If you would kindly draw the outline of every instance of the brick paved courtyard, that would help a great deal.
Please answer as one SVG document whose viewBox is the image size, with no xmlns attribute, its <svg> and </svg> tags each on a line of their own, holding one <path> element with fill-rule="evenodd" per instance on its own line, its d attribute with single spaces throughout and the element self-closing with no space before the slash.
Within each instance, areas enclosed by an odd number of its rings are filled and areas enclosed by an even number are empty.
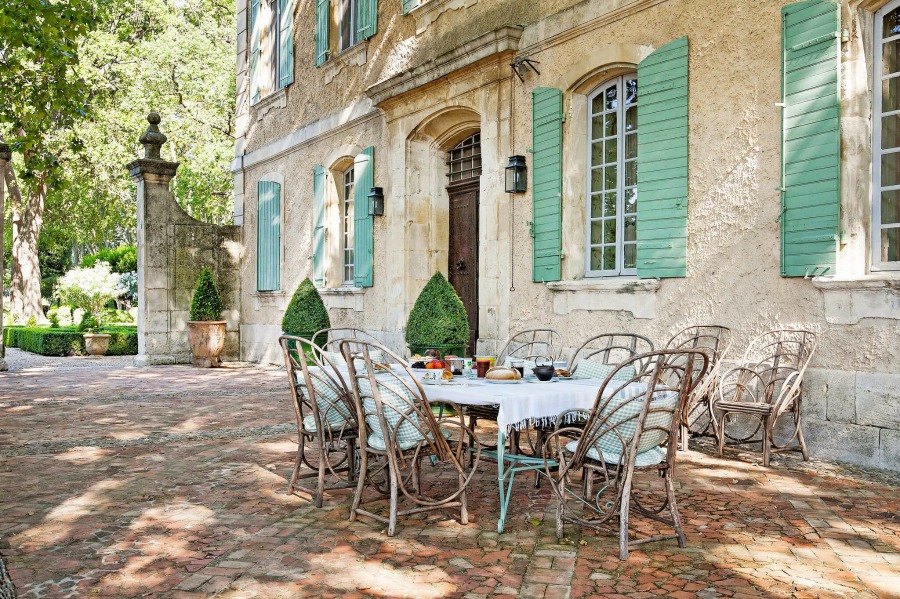
<svg viewBox="0 0 900 599">
<path fill-rule="evenodd" d="M 565 542 L 557 543 L 549 488 L 534 490 L 528 479 L 517 484 L 506 534 L 496 534 L 495 467 L 486 464 L 471 496 L 472 520 L 466 527 L 439 513 L 427 521 L 402 520 L 396 538 L 388 539 L 374 521 L 347 522 L 349 496 L 336 493 L 319 511 L 305 498 L 284 494 L 292 462 L 292 415 L 282 371 L 259 369 L 196 370 L 185 367 L 143 369 L 29 368 L 0 376 L 0 544 L 21 597 L 472 597 L 847 597 L 900 596 L 900 477 L 779 456 L 768 470 L 744 458 L 716 459 L 706 448 L 681 454 L 679 501 L 690 546 L 681 550 L 672 542 L 644 546 L 625 562 L 618 561 L 616 539 L 568 527 Z"/>
</svg>

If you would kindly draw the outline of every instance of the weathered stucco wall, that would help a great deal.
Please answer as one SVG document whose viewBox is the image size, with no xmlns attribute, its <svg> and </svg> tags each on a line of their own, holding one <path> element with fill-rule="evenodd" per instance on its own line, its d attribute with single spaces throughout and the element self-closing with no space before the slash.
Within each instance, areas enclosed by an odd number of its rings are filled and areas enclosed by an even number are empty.
<svg viewBox="0 0 900 599">
<path fill-rule="evenodd" d="M 320 163 L 329 169 L 345 148 L 375 147 L 375 184 L 385 188 L 386 215 L 375 220 L 375 287 L 324 293 L 334 323 L 368 329 L 399 350 L 406 316 L 421 287 L 434 270 L 446 271 L 446 181 L 441 170 L 442 151 L 474 122 L 482 133 L 480 298 L 480 351 L 493 351 L 513 330 L 549 325 L 559 330 L 570 349 L 592 334 L 619 331 L 643 333 L 661 345 L 681 327 L 701 323 L 720 323 L 735 330 L 735 358 L 753 336 L 777 326 L 810 328 L 821 335 L 807 389 L 808 432 L 813 454 L 898 468 L 900 396 L 895 390 L 900 376 L 900 312 L 895 278 L 867 273 L 870 137 L 870 75 L 865 72 L 875 3 L 844 5 L 842 24 L 850 38 L 843 46 L 843 148 L 842 227 L 847 233 L 835 278 L 814 281 L 779 276 L 780 145 L 781 8 L 787 1 L 659 0 L 534 3 L 447 0 L 444 10 L 403 16 L 393 2 L 380 2 L 379 34 L 369 42 L 365 64 L 344 67 L 325 85 L 323 70 L 312 68 L 312 38 L 298 27 L 297 82 L 287 90 L 285 108 L 271 109 L 261 118 L 250 109 L 243 153 L 235 163 L 247 258 L 243 263 L 242 351 L 245 358 L 278 361 L 274 347 L 282 312 L 295 286 L 310 273 L 312 166 Z M 644 282 L 584 279 L 586 95 L 599 83 L 634 66 L 654 49 L 682 36 L 689 36 L 689 242 L 687 278 Z M 550 284 L 531 283 L 531 193 L 510 196 L 502 192 L 502 169 L 509 154 L 525 154 L 531 146 L 531 90 L 540 85 L 564 90 L 564 243 L 563 282 Z M 283 294 L 254 294 L 255 182 L 273 170 L 285 175 Z M 540 73 L 527 72 L 522 83 L 507 66 L 515 55 L 535 59 Z M 298 22 L 312 23 L 312 13 L 299 15 Z"/>
</svg>

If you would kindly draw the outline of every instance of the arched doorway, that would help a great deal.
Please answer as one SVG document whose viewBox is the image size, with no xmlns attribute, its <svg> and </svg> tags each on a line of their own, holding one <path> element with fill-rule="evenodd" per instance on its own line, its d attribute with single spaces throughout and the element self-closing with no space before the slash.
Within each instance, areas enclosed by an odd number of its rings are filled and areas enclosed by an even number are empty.
<svg viewBox="0 0 900 599">
<path fill-rule="evenodd" d="M 478 336 L 478 303 L 479 187 L 482 163 L 480 132 L 476 132 L 458 143 L 448 151 L 447 171 L 448 183 L 446 188 L 449 196 L 448 277 L 466 309 L 470 328 L 469 352 L 474 355 Z"/>
</svg>

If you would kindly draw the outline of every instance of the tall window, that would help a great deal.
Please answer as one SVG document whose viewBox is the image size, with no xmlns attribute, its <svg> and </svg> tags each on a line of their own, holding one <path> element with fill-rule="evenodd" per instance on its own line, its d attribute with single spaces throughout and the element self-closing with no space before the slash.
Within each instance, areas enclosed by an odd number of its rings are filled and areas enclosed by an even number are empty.
<svg viewBox="0 0 900 599">
<path fill-rule="evenodd" d="M 339 11 L 339 51 L 343 51 L 356 44 L 358 40 L 357 26 L 358 4 L 357 0 L 337 0 Z"/>
<path fill-rule="evenodd" d="M 293 82 L 293 34 L 294 0 L 250 0 L 250 21 L 249 25 L 250 45 L 250 72 L 251 102 L 255 103 L 288 85 Z"/>
<path fill-rule="evenodd" d="M 354 286 L 354 280 L 354 167 L 352 166 L 343 173 L 343 183 L 342 187 L 343 195 L 341 218 L 342 244 L 343 278 L 345 285 Z"/>
<path fill-rule="evenodd" d="M 588 98 L 589 115 L 587 152 L 590 171 L 587 180 L 587 276 L 607 276 L 636 274 L 637 150 L 637 78 L 632 74 L 608 82 L 593 92 Z"/>
<path fill-rule="evenodd" d="M 873 192 L 872 261 L 874 267 L 894 269 L 900 268 L 900 0 L 894 0 L 877 12 L 875 19 L 875 76 L 874 97 Z"/>
<path fill-rule="evenodd" d="M 465 139 L 459 143 L 451 150 L 448 163 L 449 171 L 448 176 L 451 183 L 462 180 L 480 176 L 482 171 L 482 164 L 480 144 L 480 132 Z"/>
</svg>

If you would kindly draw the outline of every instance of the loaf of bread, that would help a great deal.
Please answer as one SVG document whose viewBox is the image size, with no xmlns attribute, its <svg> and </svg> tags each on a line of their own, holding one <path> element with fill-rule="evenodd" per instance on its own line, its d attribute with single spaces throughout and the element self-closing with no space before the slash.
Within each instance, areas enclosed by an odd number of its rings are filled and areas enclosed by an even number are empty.
<svg viewBox="0 0 900 599">
<path fill-rule="evenodd" d="M 501 367 L 496 367 L 489 370 L 486 375 L 486 378 L 492 380 L 517 380 L 521 379 L 520 373 L 515 368 Z"/>
</svg>

